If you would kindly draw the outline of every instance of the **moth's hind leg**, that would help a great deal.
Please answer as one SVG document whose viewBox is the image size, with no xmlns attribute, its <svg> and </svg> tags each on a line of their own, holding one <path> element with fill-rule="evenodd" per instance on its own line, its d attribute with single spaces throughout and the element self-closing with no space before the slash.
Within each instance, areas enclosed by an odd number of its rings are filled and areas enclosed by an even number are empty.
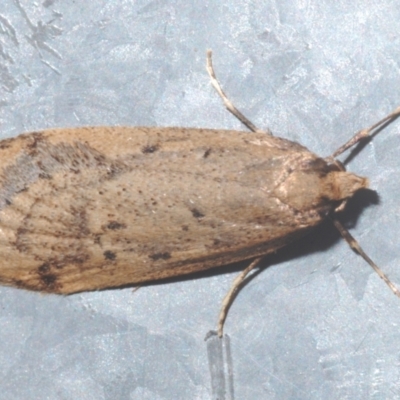
<svg viewBox="0 0 400 400">
<path fill-rule="evenodd" d="M 218 336 L 221 337 L 223 336 L 223 330 L 224 324 L 229 308 L 232 303 L 234 297 L 241 286 L 243 282 L 248 275 L 254 268 L 258 266 L 259 263 L 262 259 L 262 257 L 259 257 L 252 261 L 250 265 L 241 272 L 234 280 L 230 289 L 223 300 L 219 316 L 217 330 Z"/>
<path fill-rule="evenodd" d="M 211 80 L 213 86 L 222 99 L 226 108 L 230 112 L 240 121 L 252 131 L 258 133 L 264 133 L 273 136 L 269 129 L 265 130 L 260 130 L 238 110 L 228 98 L 222 89 L 220 84 L 216 77 L 212 62 L 212 51 L 208 49 L 207 54 L 207 63 L 206 67 Z"/>
</svg>

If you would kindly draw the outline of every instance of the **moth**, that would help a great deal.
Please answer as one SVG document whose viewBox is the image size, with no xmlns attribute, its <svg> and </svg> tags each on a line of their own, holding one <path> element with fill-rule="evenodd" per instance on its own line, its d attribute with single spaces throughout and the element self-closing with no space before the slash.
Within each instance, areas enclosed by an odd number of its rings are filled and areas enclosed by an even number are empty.
<svg viewBox="0 0 400 400">
<path fill-rule="evenodd" d="M 400 114 L 399 108 L 371 128 L 362 131 L 330 157 L 322 158 L 299 144 L 256 129 L 228 100 L 215 77 L 209 51 L 207 67 L 213 84 L 229 109 L 254 132 L 209 129 L 142 127 L 88 127 L 65 129 L 50 129 L 0 141 L 0 284 L 49 293 L 65 294 L 131 285 L 173 277 L 222 266 L 243 260 L 254 260 L 236 280 L 224 302 L 219 321 L 220 336 L 229 302 L 248 272 L 257 265 L 261 257 L 275 251 L 308 232 L 322 221 L 343 209 L 347 201 L 355 192 L 368 186 L 368 180 L 346 171 L 335 157 L 387 122 Z M 348 232 L 336 220 L 335 225 L 354 247 L 354 242 Z"/>
</svg>

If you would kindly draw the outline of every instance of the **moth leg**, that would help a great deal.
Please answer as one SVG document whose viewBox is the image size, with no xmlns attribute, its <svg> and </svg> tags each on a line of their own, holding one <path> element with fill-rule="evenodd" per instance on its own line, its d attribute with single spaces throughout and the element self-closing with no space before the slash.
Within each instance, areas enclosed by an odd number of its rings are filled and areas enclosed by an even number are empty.
<svg viewBox="0 0 400 400">
<path fill-rule="evenodd" d="M 400 292 L 392 282 L 388 278 L 382 271 L 370 258 L 364 251 L 358 243 L 345 227 L 337 220 L 333 218 L 333 223 L 338 230 L 342 236 L 347 242 L 351 248 L 363 258 L 375 271 L 379 276 L 389 287 L 396 296 L 400 297 Z"/>
<path fill-rule="evenodd" d="M 230 289 L 223 300 L 219 316 L 217 328 L 217 332 L 219 337 L 223 337 L 223 328 L 226 317 L 230 306 L 232 302 L 235 295 L 248 274 L 257 266 L 262 259 L 262 256 L 252 261 L 249 266 L 242 271 L 234 280 Z"/>
<path fill-rule="evenodd" d="M 272 136 L 272 134 L 269 130 L 265 131 L 259 129 L 238 110 L 228 98 L 222 89 L 220 84 L 216 77 L 213 66 L 212 61 L 212 51 L 208 49 L 207 54 L 207 61 L 206 68 L 211 80 L 213 86 L 223 101 L 224 104 L 228 111 L 232 113 L 235 117 L 252 131 L 258 133 L 262 133 L 267 134 Z"/>
<path fill-rule="evenodd" d="M 371 126 L 369 128 L 363 129 L 358 132 L 347 142 L 334 152 L 331 156 L 327 157 L 327 161 L 332 161 L 339 155 L 365 138 L 369 137 L 376 133 L 381 129 L 387 124 L 391 122 L 400 116 L 400 106 L 387 115 L 387 116 Z"/>
</svg>

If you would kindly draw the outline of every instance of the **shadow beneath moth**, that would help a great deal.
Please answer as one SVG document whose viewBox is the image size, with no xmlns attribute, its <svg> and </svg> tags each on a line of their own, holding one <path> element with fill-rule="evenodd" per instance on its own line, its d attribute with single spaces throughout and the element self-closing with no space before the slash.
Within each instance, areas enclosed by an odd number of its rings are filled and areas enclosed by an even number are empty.
<svg viewBox="0 0 400 400">
<path fill-rule="evenodd" d="M 231 300 L 249 272 L 256 267 L 263 256 L 275 251 L 303 235 L 330 216 L 336 227 L 348 242 L 379 274 L 398 296 L 397 290 L 334 216 L 344 208 L 348 199 L 369 184 L 367 179 L 345 171 L 343 165 L 334 158 L 400 115 L 400 107 L 370 128 L 362 130 L 328 158 L 321 158 L 297 143 L 273 136 L 270 132 L 259 130 L 236 109 L 225 95 L 216 79 L 208 51 L 207 67 L 213 85 L 230 111 L 253 132 L 187 128 L 125 127 L 94 127 L 53 129 L 25 134 L 0 142 L 0 283 L 30 290 L 65 294 L 138 284 L 187 274 L 246 260 L 252 262 L 235 280 L 223 303 L 218 324 L 218 335 L 222 336 L 224 320 Z"/>
</svg>

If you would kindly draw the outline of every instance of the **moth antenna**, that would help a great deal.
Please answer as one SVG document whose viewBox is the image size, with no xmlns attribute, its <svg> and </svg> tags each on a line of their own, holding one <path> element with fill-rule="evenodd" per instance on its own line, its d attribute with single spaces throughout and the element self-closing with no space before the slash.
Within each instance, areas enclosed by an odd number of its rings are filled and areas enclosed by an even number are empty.
<svg viewBox="0 0 400 400">
<path fill-rule="evenodd" d="M 224 324 L 229 308 L 232 303 L 233 299 L 243 282 L 247 276 L 259 263 L 263 257 L 258 257 L 251 262 L 249 266 L 244 269 L 234 280 L 230 289 L 223 300 L 219 316 L 217 328 L 217 332 L 220 339 L 223 335 L 223 330 Z"/>
<path fill-rule="evenodd" d="M 350 140 L 340 147 L 330 156 L 326 158 L 326 161 L 331 162 L 338 156 L 365 138 L 370 137 L 375 133 L 385 126 L 386 124 L 391 122 L 400 116 L 400 107 L 398 107 L 382 119 L 368 128 L 362 129 L 353 136 Z"/>
<path fill-rule="evenodd" d="M 347 242 L 351 248 L 363 258 L 375 271 L 380 277 L 389 287 L 396 296 L 400 297 L 400 292 L 398 288 L 393 284 L 383 272 L 370 258 L 364 251 L 356 240 L 342 224 L 337 220 L 333 218 L 333 223 L 338 230 L 342 236 Z"/>
<path fill-rule="evenodd" d="M 268 129 L 265 131 L 259 129 L 248 119 L 236 108 L 226 95 L 222 89 L 220 84 L 216 77 L 212 62 L 212 51 L 208 49 L 207 54 L 207 61 L 206 68 L 211 80 L 211 83 L 223 101 L 224 104 L 228 111 L 232 113 L 236 118 L 252 131 L 258 133 L 264 133 L 269 135 L 273 134 Z"/>
</svg>

